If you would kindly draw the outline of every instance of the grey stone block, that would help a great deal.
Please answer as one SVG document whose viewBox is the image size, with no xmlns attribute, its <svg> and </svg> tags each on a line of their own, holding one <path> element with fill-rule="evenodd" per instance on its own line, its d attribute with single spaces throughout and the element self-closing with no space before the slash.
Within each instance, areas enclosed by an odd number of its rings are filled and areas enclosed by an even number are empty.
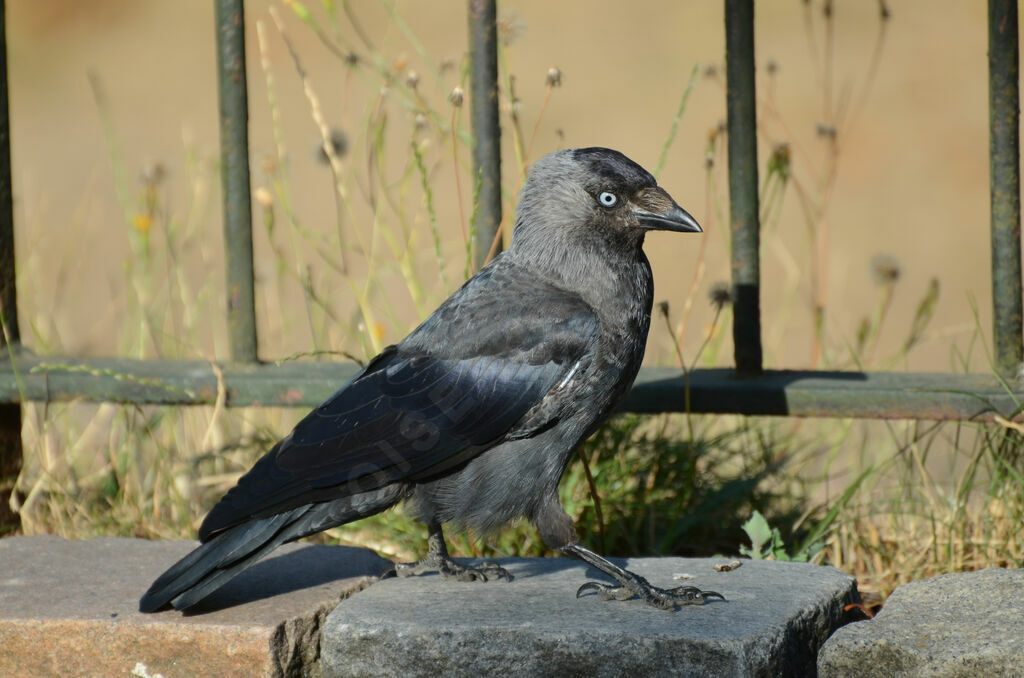
<svg viewBox="0 0 1024 678">
<path fill-rule="evenodd" d="M 636 558 L 617 561 L 663 587 L 690 584 L 722 593 L 728 599 L 671 611 L 655 610 L 638 601 L 602 601 L 592 594 L 577 600 L 576 589 L 589 578 L 598 578 L 598 572 L 568 559 L 508 559 L 499 561 L 516 577 L 514 582 L 467 583 L 444 580 L 435 575 L 381 581 L 343 601 L 326 619 L 321 637 L 321 666 L 325 676 L 474 676 L 497 675 L 552 676 L 813 676 L 817 650 L 843 618 L 843 604 L 858 600 L 853 578 L 833 568 L 797 563 L 747 561 L 736 571 L 715 573 L 715 559 Z M 684 582 L 672 580 L 675 573 L 689 573 L 695 577 Z"/>
<path fill-rule="evenodd" d="M 320 624 L 339 599 L 371 584 L 389 563 L 367 549 L 299 544 L 286 545 L 233 580 L 187 615 L 171 610 L 148 615 L 137 612 L 138 599 L 155 577 L 197 545 L 188 541 L 163 542 L 113 538 L 73 541 L 50 536 L 0 538 L 0 676 L 7 678 L 58 676 L 129 676 L 138 664 L 150 674 L 171 678 L 201 676 L 317 676 Z"/>
<path fill-rule="evenodd" d="M 819 675 L 823 677 L 843 677 L 855 675 L 859 678 L 913 676 L 926 676 L 939 678 L 1024 676 L 1024 571 L 992 568 L 976 572 L 948 574 L 899 586 L 887 600 L 876 619 L 850 624 L 839 630 L 823 647 L 818 661 Z"/>
</svg>

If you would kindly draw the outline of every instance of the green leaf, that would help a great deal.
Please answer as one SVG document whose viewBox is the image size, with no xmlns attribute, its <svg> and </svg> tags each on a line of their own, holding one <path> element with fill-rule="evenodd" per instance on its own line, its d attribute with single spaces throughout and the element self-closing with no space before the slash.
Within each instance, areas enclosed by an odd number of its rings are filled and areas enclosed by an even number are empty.
<svg viewBox="0 0 1024 678">
<path fill-rule="evenodd" d="M 309 25 L 315 27 L 315 22 L 309 9 L 304 5 L 296 0 L 286 0 L 286 3 L 300 20 Z"/>
<path fill-rule="evenodd" d="M 749 556 L 754 559 L 764 559 L 766 554 L 764 549 L 765 545 L 777 535 L 777 529 L 774 534 L 767 521 L 759 511 L 755 510 L 753 514 L 742 526 L 743 531 L 746 533 L 751 542 L 752 547 L 748 549 L 741 547 L 741 555 Z"/>
</svg>

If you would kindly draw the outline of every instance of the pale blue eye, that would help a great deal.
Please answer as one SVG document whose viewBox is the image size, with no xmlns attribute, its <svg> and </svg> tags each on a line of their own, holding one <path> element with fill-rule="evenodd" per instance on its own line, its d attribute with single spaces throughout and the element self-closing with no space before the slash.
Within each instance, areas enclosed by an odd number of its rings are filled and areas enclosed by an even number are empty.
<svg viewBox="0 0 1024 678">
<path fill-rule="evenodd" d="M 618 199 L 616 195 L 610 192 L 601 192 L 598 198 L 600 204 L 605 207 L 612 207 L 616 205 L 618 201 Z"/>
</svg>

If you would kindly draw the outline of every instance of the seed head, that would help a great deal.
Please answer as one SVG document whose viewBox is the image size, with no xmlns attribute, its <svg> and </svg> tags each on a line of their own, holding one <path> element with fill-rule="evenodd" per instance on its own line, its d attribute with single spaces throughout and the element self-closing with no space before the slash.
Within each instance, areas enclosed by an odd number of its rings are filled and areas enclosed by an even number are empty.
<svg viewBox="0 0 1024 678">
<path fill-rule="evenodd" d="M 332 128 L 330 132 L 329 141 L 334 154 L 338 158 L 342 157 L 346 154 L 348 146 L 348 142 L 346 134 L 340 128 Z M 317 158 L 321 163 L 327 164 L 331 163 L 329 157 L 324 148 L 322 143 L 318 143 L 317 148 Z"/>
<path fill-rule="evenodd" d="M 731 285 L 727 282 L 723 281 L 719 281 L 712 285 L 709 292 L 709 300 L 716 311 L 721 309 L 725 306 L 732 303 Z"/>
<path fill-rule="evenodd" d="M 783 142 L 775 145 L 773 148 L 767 164 L 767 168 L 769 172 L 777 172 L 784 181 L 788 180 L 790 174 L 791 158 L 790 148 L 788 143 Z"/>
<path fill-rule="evenodd" d="M 896 283 L 899 279 L 901 275 L 901 266 L 899 260 L 893 255 L 880 253 L 875 255 L 871 261 L 871 270 L 872 276 L 875 282 L 880 285 L 891 285 Z"/>
<path fill-rule="evenodd" d="M 511 11 L 501 13 L 496 22 L 496 29 L 499 41 L 505 46 L 509 46 L 525 34 L 527 28 L 527 24 L 517 12 Z"/>
<path fill-rule="evenodd" d="M 270 208 L 273 204 L 273 195 L 270 190 L 263 186 L 259 186 L 254 192 L 254 197 L 257 203 L 259 204 L 264 208 Z"/>
<path fill-rule="evenodd" d="M 140 181 L 147 186 L 156 186 L 162 182 L 166 175 L 166 169 L 162 163 L 158 162 L 151 162 L 143 166 L 139 174 Z"/>
</svg>

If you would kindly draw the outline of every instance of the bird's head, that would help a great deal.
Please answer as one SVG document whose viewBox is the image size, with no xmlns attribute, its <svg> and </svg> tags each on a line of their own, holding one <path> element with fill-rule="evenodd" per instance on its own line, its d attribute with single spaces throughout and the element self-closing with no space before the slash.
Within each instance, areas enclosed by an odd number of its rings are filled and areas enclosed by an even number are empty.
<svg viewBox="0 0 1024 678">
<path fill-rule="evenodd" d="M 693 217 L 679 206 L 665 190 L 659 187 L 651 174 L 621 153 L 604 147 L 559 150 L 546 155 L 534 164 L 521 194 L 511 249 L 523 248 L 533 250 L 580 246 L 590 243 L 603 243 L 602 249 L 636 255 L 647 231 L 662 230 L 685 232 L 702 232 L 701 228 Z"/>
</svg>

